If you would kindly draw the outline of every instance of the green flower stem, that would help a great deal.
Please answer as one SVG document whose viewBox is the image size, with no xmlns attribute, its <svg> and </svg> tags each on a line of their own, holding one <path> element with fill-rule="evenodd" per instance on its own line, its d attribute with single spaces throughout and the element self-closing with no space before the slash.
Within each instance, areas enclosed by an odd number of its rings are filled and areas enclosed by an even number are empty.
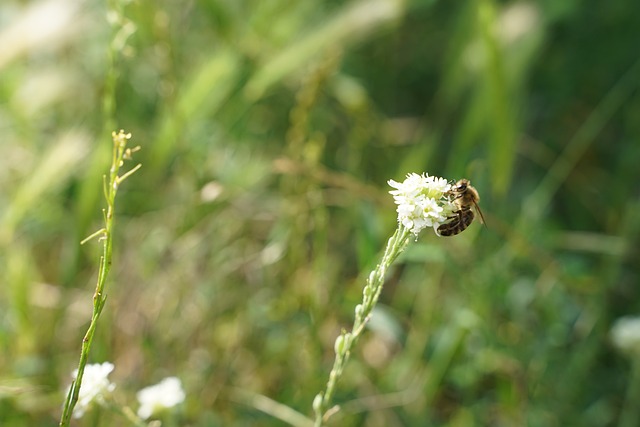
<svg viewBox="0 0 640 427">
<path fill-rule="evenodd" d="M 637 426 L 640 419 L 640 407 L 637 405 L 640 400 L 640 358 L 636 355 L 633 356 L 631 369 L 632 369 L 631 375 L 629 379 L 627 393 L 618 424 L 619 427 L 632 427 Z"/>
<path fill-rule="evenodd" d="M 399 255 L 406 247 L 409 241 L 410 231 L 400 224 L 388 242 L 381 261 L 370 274 L 363 290 L 363 298 L 362 303 L 356 306 L 354 323 L 350 332 L 343 331 L 340 336 L 336 339 L 335 348 L 336 353 L 334 362 L 325 391 L 319 393 L 312 402 L 315 415 L 314 427 L 320 427 L 337 409 L 330 409 L 337 382 L 342 375 L 351 354 L 351 349 L 355 344 L 362 333 L 371 316 L 372 312 L 376 305 L 382 290 L 387 270 Z"/>
<path fill-rule="evenodd" d="M 137 416 L 130 407 L 126 406 L 121 406 L 110 401 L 104 404 L 108 409 L 124 418 L 132 425 L 136 427 L 147 427 L 150 425 L 144 421 Z"/>
<path fill-rule="evenodd" d="M 107 204 L 107 208 L 104 217 L 105 227 L 92 235 L 81 243 L 98 236 L 103 243 L 103 253 L 100 259 L 98 277 L 95 292 L 93 298 L 93 312 L 90 325 L 82 341 L 81 353 L 76 378 L 72 383 L 65 401 L 59 426 L 69 426 L 71 416 L 78 399 L 84 373 L 98 320 L 106 301 L 104 290 L 106 282 L 112 263 L 112 234 L 114 223 L 114 217 L 115 199 L 119 185 L 128 177 L 142 166 L 139 164 L 134 168 L 121 176 L 118 175 L 124 159 L 131 157 L 131 153 L 139 148 L 129 149 L 125 147 L 131 134 L 117 133 L 113 132 L 113 154 L 108 183 L 104 180 L 104 193 Z"/>
</svg>

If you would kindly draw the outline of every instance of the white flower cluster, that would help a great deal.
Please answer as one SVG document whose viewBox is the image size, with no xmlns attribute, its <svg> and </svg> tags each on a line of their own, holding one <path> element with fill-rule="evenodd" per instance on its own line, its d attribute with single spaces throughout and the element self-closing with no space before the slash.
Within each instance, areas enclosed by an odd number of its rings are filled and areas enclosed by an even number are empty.
<svg viewBox="0 0 640 427">
<path fill-rule="evenodd" d="M 114 364 L 107 362 L 100 364 L 90 364 L 85 366 L 81 387 L 79 391 L 78 400 L 73 413 L 74 418 L 81 418 L 93 402 L 104 403 L 104 398 L 112 392 L 115 388 L 115 384 L 111 383 L 107 377 L 114 370 Z M 77 378 L 78 371 L 76 369 L 73 374 L 74 379 Z"/>
<path fill-rule="evenodd" d="M 614 345 L 623 353 L 629 356 L 636 357 L 640 357 L 640 317 L 635 317 L 627 316 L 617 320 L 611 330 L 611 338 Z"/>
<path fill-rule="evenodd" d="M 164 410 L 175 406 L 183 402 L 185 398 L 185 393 L 182 388 L 180 380 L 175 377 L 167 377 L 159 383 L 155 385 L 147 387 L 139 391 L 136 396 L 141 406 L 137 413 L 140 418 L 147 419 L 156 414 Z"/>
<path fill-rule="evenodd" d="M 398 222 L 408 229 L 416 236 L 424 228 L 431 227 L 435 229 L 446 221 L 447 217 L 455 208 L 445 195 L 451 187 L 448 181 L 443 178 L 431 176 L 425 173 L 421 175 L 410 173 L 402 183 L 389 179 L 388 184 L 396 190 L 390 191 L 397 206 Z"/>
<path fill-rule="evenodd" d="M 78 400 L 73 413 L 73 418 L 81 418 L 94 402 L 104 406 L 109 395 L 116 388 L 115 384 L 109 381 L 108 376 L 114 369 L 114 364 L 107 362 L 100 364 L 92 364 L 86 365 L 79 394 Z M 147 419 L 156 414 L 182 403 L 185 399 L 185 394 L 179 379 L 175 377 L 169 377 L 157 384 L 140 390 L 136 395 L 140 405 L 138 416 L 143 419 Z M 77 370 L 72 375 L 77 378 Z"/>
</svg>

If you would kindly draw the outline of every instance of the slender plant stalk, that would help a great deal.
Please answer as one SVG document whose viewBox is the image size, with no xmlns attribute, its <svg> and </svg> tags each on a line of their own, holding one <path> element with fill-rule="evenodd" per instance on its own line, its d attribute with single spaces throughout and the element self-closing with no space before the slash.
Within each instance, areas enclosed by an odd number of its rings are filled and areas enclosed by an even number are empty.
<svg viewBox="0 0 640 427">
<path fill-rule="evenodd" d="M 640 360 L 636 355 L 632 360 L 632 372 L 628 383 L 628 387 L 624 404 L 621 413 L 618 424 L 619 427 L 630 427 L 637 426 L 640 419 L 640 411 L 638 407 L 638 402 L 640 398 Z"/>
<path fill-rule="evenodd" d="M 376 305 L 382 290 L 387 270 L 407 245 L 410 234 L 410 230 L 400 225 L 388 242 L 382 260 L 370 274 L 363 290 L 363 298 L 362 303 L 356 306 L 354 323 L 350 332 L 345 331 L 336 339 L 335 346 L 336 355 L 325 391 L 319 393 L 314 399 L 313 406 L 315 417 L 314 427 L 320 427 L 337 409 L 329 409 L 336 389 L 336 385 L 342 374 L 351 354 L 351 350 L 364 330 Z"/>
<path fill-rule="evenodd" d="M 103 244 L 103 252 L 100 258 L 98 277 L 93 299 L 93 312 L 90 325 L 82 341 L 81 353 L 76 377 L 72 382 L 64 404 L 60 422 L 61 427 L 69 425 L 71 416 L 78 399 L 84 373 L 97 324 L 106 300 L 106 295 L 104 291 L 106 282 L 112 263 L 112 235 L 114 224 L 115 199 L 119 186 L 123 181 L 140 168 L 140 164 L 119 177 L 120 168 L 123 164 L 124 159 L 130 159 L 132 152 L 137 151 L 139 147 L 131 149 L 126 147 L 130 134 L 125 134 L 122 130 L 118 133 L 112 132 L 113 142 L 113 155 L 108 182 L 104 176 L 104 195 L 108 206 L 103 212 L 105 226 L 80 243 L 84 243 L 94 237 L 99 237 Z"/>
<path fill-rule="evenodd" d="M 111 402 L 107 402 L 107 408 L 126 419 L 130 424 L 136 427 L 149 427 L 149 424 L 140 419 L 133 411 L 130 407 L 126 406 L 122 406 L 115 404 Z"/>
</svg>

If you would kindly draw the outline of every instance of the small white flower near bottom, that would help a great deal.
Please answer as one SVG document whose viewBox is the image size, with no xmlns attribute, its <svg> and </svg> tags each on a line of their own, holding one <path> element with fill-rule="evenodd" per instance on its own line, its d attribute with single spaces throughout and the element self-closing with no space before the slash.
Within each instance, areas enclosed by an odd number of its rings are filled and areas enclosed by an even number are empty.
<svg viewBox="0 0 640 427">
<path fill-rule="evenodd" d="M 182 388 L 181 381 L 175 377 L 167 377 L 159 383 L 155 385 L 147 387 L 139 391 L 136 396 L 141 405 L 136 414 L 143 419 L 147 419 L 156 414 L 166 409 L 171 408 L 183 402 L 185 398 L 185 393 Z"/>
<path fill-rule="evenodd" d="M 456 208 L 446 196 L 451 187 L 448 181 L 443 178 L 431 176 L 425 173 L 421 175 L 410 173 L 402 183 L 389 179 L 388 184 L 397 190 L 390 191 L 397 206 L 398 222 L 408 229 L 416 236 L 426 227 L 433 227 L 435 231 L 438 226 L 444 223 L 450 215 Z"/>
<path fill-rule="evenodd" d="M 626 316 L 617 320 L 611 330 L 611 339 L 614 345 L 623 353 L 628 356 L 639 357 L 640 355 L 640 317 Z"/>
<path fill-rule="evenodd" d="M 100 404 L 104 403 L 104 398 L 112 392 L 115 388 L 115 384 L 110 382 L 107 377 L 114 369 L 114 365 L 108 361 L 101 364 L 92 364 L 86 365 L 84 372 L 76 406 L 73 413 L 73 418 L 81 418 L 94 401 Z M 74 380 L 77 376 L 77 368 L 73 374 Z"/>
</svg>

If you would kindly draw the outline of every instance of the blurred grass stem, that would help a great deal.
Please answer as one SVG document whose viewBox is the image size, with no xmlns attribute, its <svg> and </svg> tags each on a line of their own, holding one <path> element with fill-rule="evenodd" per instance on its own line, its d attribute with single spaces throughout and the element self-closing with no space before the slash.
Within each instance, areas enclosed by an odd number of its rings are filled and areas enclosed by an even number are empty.
<svg viewBox="0 0 640 427">
<path fill-rule="evenodd" d="M 309 427 L 313 426 L 313 421 L 300 413 L 287 406 L 273 400 L 265 396 L 242 389 L 230 389 L 230 396 L 232 400 L 252 407 L 276 418 L 293 426 L 300 427 Z"/>
<path fill-rule="evenodd" d="M 351 350 L 364 330 L 376 305 L 382 290 L 387 270 L 402 251 L 406 248 L 411 231 L 400 224 L 388 242 L 381 261 L 370 274 L 363 290 L 363 298 L 362 303 L 356 306 L 354 323 L 350 332 L 343 331 L 340 336 L 336 339 L 335 348 L 336 353 L 334 362 L 325 391 L 317 394 L 313 403 L 313 407 L 315 415 L 314 427 L 320 427 L 333 413 L 337 412 L 338 408 L 330 408 L 331 402 L 336 389 L 336 385 L 342 374 L 351 354 Z"/>
<path fill-rule="evenodd" d="M 628 387 L 623 408 L 619 420 L 618 427 L 633 427 L 638 425 L 638 421 L 640 418 L 640 407 L 637 405 L 640 400 L 640 358 L 634 357 L 632 361 L 632 368 L 631 376 L 629 380 Z"/>
<path fill-rule="evenodd" d="M 132 425 L 138 427 L 150 427 L 150 424 L 148 424 L 137 416 L 130 407 L 126 406 L 122 406 L 115 404 L 111 402 L 107 402 L 107 406 L 110 410 L 126 419 Z"/>
<path fill-rule="evenodd" d="M 81 353 L 76 377 L 72 382 L 65 401 L 59 426 L 68 426 L 74 408 L 77 403 L 85 367 L 87 363 L 91 346 L 99 317 L 106 301 L 104 290 L 106 282 L 112 263 L 112 235 L 114 224 L 115 199 L 119 186 L 124 180 L 141 167 L 140 163 L 131 170 L 119 176 L 120 169 L 125 158 L 130 158 L 131 153 L 137 149 L 126 149 L 127 142 L 132 134 L 125 134 L 122 130 L 118 133 L 112 132 L 113 142 L 113 154 L 108 183 L 105 176 L 104 193 L 107 204 L 107 210 L 103 210 L 105 227 L 87 238 L 82 243 L 94 237 L 99 237 L 103 244 L 103 252 L 100 258 L 98 277 L 95 292 L 93 298 L 93 312 L 90 325 L 82 341 Z"/>
</svg>

